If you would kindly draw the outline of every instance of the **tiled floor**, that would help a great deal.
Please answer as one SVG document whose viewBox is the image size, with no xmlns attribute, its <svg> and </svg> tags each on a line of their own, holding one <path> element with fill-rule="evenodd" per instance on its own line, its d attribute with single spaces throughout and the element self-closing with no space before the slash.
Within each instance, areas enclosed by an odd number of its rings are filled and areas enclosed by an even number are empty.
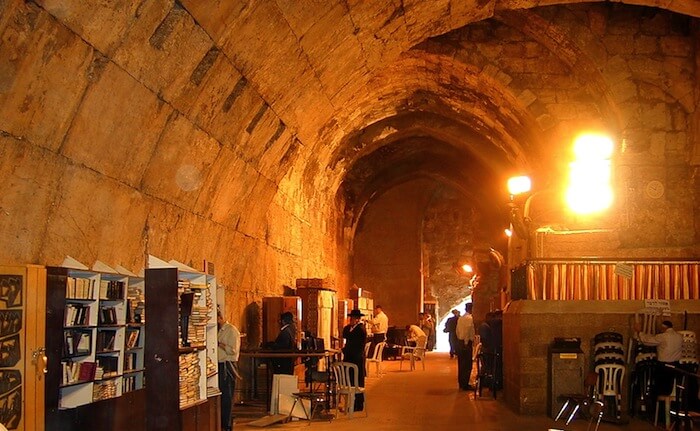
<svg viewBox="0 0 700 431">
<path fill-rule="evenodd" d="M 357 413 L 351 419 L 341 413 L 338 418 L 328 422 L 311 422 L 303 420 L 270 426 L 269 428 L 344 431 L 369 430 L 373 431 L 398 430 L 433 430 L 528 431 L 546 431 L 552 429 L 577 431 L 587 429 L 588 421 L 574 420 L 567 428 L 562 421 L 556 422 L 545 416 L 518 416 L 499 399 L 495 400 L 489 396 L 475 398 L 474 392 L 459 391 L 456 382 L 456 360 L 450 360 L 448 354 L 432 352 L 428 354 L 425 372 L 419 365 L 417 371 L 407 371 L 406 363 L 400 372 L 398 361 L 383 361 L 384 375 L 375 378 L 373 371 L 366 381 L 367 395 L 367 412 Z M 633 419 L 628 425 L 601 423 L 599 430 L 642 431 L 655 429 L 653 424 Z M 238 419 L 234 429 L 257 429 Z"/>
</svg>

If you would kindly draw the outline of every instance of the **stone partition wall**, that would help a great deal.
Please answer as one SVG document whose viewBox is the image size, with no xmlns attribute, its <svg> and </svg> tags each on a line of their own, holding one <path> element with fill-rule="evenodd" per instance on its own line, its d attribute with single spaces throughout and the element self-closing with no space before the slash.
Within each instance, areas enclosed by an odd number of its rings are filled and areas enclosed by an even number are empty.
<svg viewBox="0 0 700 431">
<path fill-rule="evenodd" d="M 587 371 L 591 366 L 591 361 L 593 338 L 598 332 L 613 331 L 622 333 L 626 347 L 632 332 L 633 314 L 644 307 L 643 301 L 539 301 L 521 300 L 510 303 L 504 314 L 504 392 L 507 405 L 518 413 L 531 415 L 547 413 L 550 380 L 548 366 L 548 348 L 555 337 L 580 337 Z M 687 330 L 700 331 L 700 301 L 680 300 L 671 300 L 672 316 L 668 319 L 673 322 L 676 329 L 683 329 L 684 311 L 688 311 Z M 623 412 L 626 411 L 626 389 L 623 393 Z M 628 387 L 629 373 L 623 383 L 624 389 Z"/>
</svg>

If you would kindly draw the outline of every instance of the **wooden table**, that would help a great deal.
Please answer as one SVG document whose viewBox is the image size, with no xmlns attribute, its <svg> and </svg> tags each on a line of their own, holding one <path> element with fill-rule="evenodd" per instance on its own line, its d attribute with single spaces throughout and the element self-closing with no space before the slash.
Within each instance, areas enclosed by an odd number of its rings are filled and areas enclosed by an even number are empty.
<svg viewBox="0 0 700 431">
<path fill-rule="evenodd" d="M 330 403 L 332 383 L 331 372 L 331 366 L 332 359 L 341 352 L 337 350 L 311 351 L 293 351 L 271 350 L 247 350 L 240 353 L 240 357 L 250 358 L 252 374 L 251 379 L 251 386 L 253 397 L 257 396 L 257 370 L 260 360 L 265 360 L 285 358 L 325 358 L 326 363 L 327 377 L 325 391 L 325 406 L 326 410 L 330 410 Z M 268 363 L 267 370 L 268 391 L 270 388 L 270 383 L 272 379 L 272 370 Z M 266 406 L 269 411 L 270 405 L 270 392 L 266 393 Z"/>
</svg>

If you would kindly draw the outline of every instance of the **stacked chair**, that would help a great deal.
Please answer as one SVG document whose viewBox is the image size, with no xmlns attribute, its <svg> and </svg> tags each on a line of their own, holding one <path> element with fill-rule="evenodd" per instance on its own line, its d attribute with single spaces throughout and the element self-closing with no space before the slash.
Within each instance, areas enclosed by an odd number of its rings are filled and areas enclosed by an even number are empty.
<svg viewBox="0 0 700 431">
<path fill-rule="evenodd" d="M 652 390 L 655 384 L 655 375 L 657 363 L 657 355 L 655 346 L 647 346 L 637 342 L 634 352 L 634 362 L 635 366 L 634 371 L 633 390 L 640 410 L 643 415 L 650 410 L 654 401 L 651 394 Z"/>
<path fill-rule="evenodd" d="M 594 338 L 594 369 L 598 377 L 595 391 L 596 395 L 596 399 L 601 401 L 607 406 L 612 406 L 602 413 L 612 416 L 616 420 L 620 420 L 622 407 L 621 396 L 622 384 L 625 372 L 625 352 L 622 334 L 614 332 L 604 332 L 597 334 Z M 606 402 L 607 399 L 613 402 Z"/>
</svg>

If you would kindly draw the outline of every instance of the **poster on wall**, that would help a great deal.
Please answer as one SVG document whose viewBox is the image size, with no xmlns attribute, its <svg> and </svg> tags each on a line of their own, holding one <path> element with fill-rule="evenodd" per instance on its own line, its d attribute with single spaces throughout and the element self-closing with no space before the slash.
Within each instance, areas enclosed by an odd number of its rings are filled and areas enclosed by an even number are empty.
<svg viewBox="0 0 700 431">
<path fill-rule="evenodd" d="M 20 429 L 22 423 L 23 387 L 22 375 L 23 369 L 22 355 L 23 349 L 23 333 L 22 329 L 23 315 L 22 305 L 23 297 L 23 275 L 16 275 L 0 274 L 0 422 L 9 430 L 15 430 Z"/>
</svg>

